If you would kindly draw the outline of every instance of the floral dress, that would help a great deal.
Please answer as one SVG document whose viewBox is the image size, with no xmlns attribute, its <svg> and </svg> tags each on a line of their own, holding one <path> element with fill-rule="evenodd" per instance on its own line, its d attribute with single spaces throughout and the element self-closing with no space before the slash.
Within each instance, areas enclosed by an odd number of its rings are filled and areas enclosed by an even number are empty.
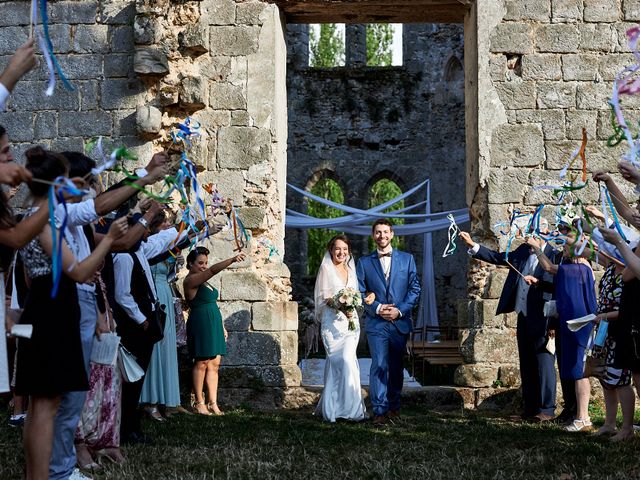
<svg viewBox="0 0 640 480">
<path fill-rule="evenodd" d="M 599 380 L 604 388 L 615 388 L 621 386 L 629 385 L 631 381 L 631 371 L 627 369 L 614 368 L 616 344 L 616 335 L 619 335 L 617 326 L 618 320 L 609 321 L 608 335 L 605 341 L 604 347 L 598 355 L 605 358 L 606 367 L 604 377 Z M 616 268 L 616 264 L 612 263 L 606 268 L 599 285 L 598 314 L 617 311 L 619 310 L 622 293 L 623 285 L 622 275 L 615 272 Z M 598 352 L 594 348 L 594 354 Z"/>
</svg>

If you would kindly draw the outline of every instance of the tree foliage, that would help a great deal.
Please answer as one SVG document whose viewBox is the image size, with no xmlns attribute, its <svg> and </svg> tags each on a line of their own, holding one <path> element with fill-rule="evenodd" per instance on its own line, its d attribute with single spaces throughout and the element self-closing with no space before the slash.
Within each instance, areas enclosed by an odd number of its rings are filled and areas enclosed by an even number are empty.
<svg viewBox="0 0 640 480">
<path fill-rule="evenodd" d="M 368 24 L 366 27 L 366 57 L 368 66 L 392 66 L 392 48 L 394 28 L 392 24 Z"/>
<path fill-rule="evenodd" d="M 344 64 L 345 47 L 342 33 L 338 29 L 336 24 L 321 24 L 309 30 L 310 66 L 317 68 L 327 68 L 340 66 Z"/>
<path fill-rule="evenodd" d="M 331 238 L 339 232 L 326 229 L 310 229 L 307 231 L 308 239 L 308 274 L 315 275 L 321 263 L 326 250 L 326 246 Z M 344 201 L 344 194 L 339 184 L 333 180 L 328 178 L 324 178 L 317 182 L 311 189 L 311 193 L 320 197 L 342 204 Z M 334 218 L 344 215 L 341 211 L 312 200 L 308 200 L 308 215 L 318 218 Z"/>
<path fill-rule="evenodd" d="M 402 194 L 402 191 L 396 183 L 388 179 L 381 179 L 374 184 L 369 191 L 368 206 L 370 208 L 380 205 Z M 404 244 L 404 238 L 397 236 L 395 236 L 392 241 L 392 247 L 402 249 Z M 401 200 L 384 210 L 384 212 L 388 212 L 400 209 L 404 207 L 404 200 Z M 404 219 L 390 218 L 390 222 L 394 225 L 400 225 L 404 224 Z M 372 239 L 369 239 L 369 247 L 372 251 L 376 246 L 375 245 Z"/>
</svg>

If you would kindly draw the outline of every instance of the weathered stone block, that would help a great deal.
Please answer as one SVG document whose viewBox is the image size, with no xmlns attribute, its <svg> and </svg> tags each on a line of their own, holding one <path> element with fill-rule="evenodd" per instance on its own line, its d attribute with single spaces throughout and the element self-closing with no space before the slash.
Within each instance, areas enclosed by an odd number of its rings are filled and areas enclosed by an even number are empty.
<svg viewBox="0 0 640 480">
<path fill-rule="evenodd" d="M 246 169 L 255 164 L 269 160 L 271 152 L 271 137 L 269 131 L 263 129 L 244 127 L 225 127 L 219 129 L 218 140 L 218 161 L 221 168 L 240 169 Z"/>
<path fill-rule="evenodd" d="M 538 125 L 525 125 L 501 125 L 493 132 L 491 145 L 492 147 L 491 162 L 491 166 L 536 166 L 544 163 L 543 140 L 542 128 Z"/>
<path fill-rule="evenodd" d="M 102 82 L 101 104 L 102 108 L 107 109 L 135 108 L 143 102 L 145 90 L 141 82 L 137 80 L 121 79 L 114 79 L 108 82 Z"/>
<path fill-rule="evenodd" d="M 265 209 L 261 207 L 247 206 L 238 209 L 238 214 L 246 228 L 251 229 L 263 229 L 264 227 L 263 223 L 265 218 Z"/>
<path fill-rule="evenodd" d="M 279 338 L 279 334 L 268 332 L 235 332 L 228 338 L 227 349 L 227 354 L 224 358 L 224 366 L 245 365 L 279 365 L 281 357 Z"/>
<path fill-rule="evenodd" d="M 504 23 L 496 26 L 490 37 L 491 46 L 490 48 L 491 52 L 500 52 L 518 54 L 527 54 L 533 52 L 533 29 L 529 24 L 523 23 Z"/>
<path fill-rule="evenodd" d="M 470 387 L 491 387 L 498 376 L 498 367 L 488 365 L 476 364 L 471 365 L 461 365 L 457 367 L 454 376 L 454 384 L 456 385 Z"/>
<path fill-rule="evenodd" d="M 87 55 L 68 55 L 60 56 L 58 60 L 66 76 L 69 80 L 90 79 L 94 79 L 101 78 L 103 74 L 103 60 L 101 55 Z"/>
<path fill-rule="evenodd" d="M 248 55 L 257 51 L 258 47 L 258 38 L 260 27 L 254 26 L 213 26 L 210 32 L 210 49 L 219 55 L 236 56 L 241 56 Z"/>
<path fill-rule="evenodd" d="M 236 24 L 262 25 L 263 21 L 262 15 L 265 9 L 265 4 L 261 2 L 250 2 L 246 3 L 239 3 L 236 8 Z"/>
<path fill-rule="evenodd" d="M 505 5 L 506 9 L 506 13 L 503 19 L 515 21 L 522 20 L 532 20 L 542 22 L 549 22 L 551 15 L 550 0 L 534 0 L 526 2 L 522 2 L 517 0 L 506 0 Z"/>
<path fill-rule="evenodd" d="M 511 388 L 483 388 L 477 390 L 476 401 L 476 408 L 481 411 L 501 412 L 499 414 L 512 413 L 516 413 L 521 411 L 522 398 L 519 389 Z"/>
<path fill-rule="evenodd" d="M 141 48 L 136 50 L 134 57 L 134 72 L 140 75 L 166 75 L 169 71 L 169 66 L 167 57 L 161 50 L 154 48 Z"/>
<path fill-rule="evenodd" d="M 582 19 L 582 0 L 552 0 L 552 22 L 557 23 L 574 23 Z"/>
<path fill-rule="evenodd" d="M 247 331 L 251 325 L 251 304 L 248 302 L 237 301 L 235 302 L 220 302 L 219 306 L 225 327 L 229 331 Z"/>
<path fill-rule="evenodd" d="M 257 302 L 252 304 L 252 326 L 254 331 L 279 331 L 288 330 L 297 331 L 298 327 L 298 306 L 297 302 Z"/>
<path fill-rule="evenodd" d="M 104 57 L 104 74 L 106 78 L 121 77 L 127 77 L 132 70 L 133 66 L 133 55 L 129 54 L 109 54 Z"/>
<path fill-rule="evenodd" d="M 302 378 L 301 372 L 297 365 L 282 365 L 284 366 L 262 368 L 262 380 L 265 386 L 270 387 L 278 387 L 282 386 L 291 387 L 299 386 L 301 384 Z"/>
<path fill-rule="evenodd" d="M 156 43 L 160 38 L 160 20 L 157 18 L 144 15 L 136 15 L 133 27 L 133 42 L 137 45 L 150 45 Z"/>
<path fill-rule="evenodd" d="M 30 4 L 26 2 L 8 1 L 2 3 L 2 14 L 0 17 L 0 26 L 4 27 L 7 26 L 12 26 L 28 24 L 30 16 Z"/>
<path fill-rule="evenodd" d="M 596 129 L 598 112 L 593 110 L 568 110 L 566 113 L 566 126 L 567 138 L 571 140 L 582 140 L 582 128 L 587 128 L 587 135 L 589 139 L 594 139 L 596 136 Z"/>
<path fill-rule="evenodd" d="M 136 125 L 138 132 L 145 134 L 156 134 L 160 131 L 162 122 L 162 112 L 154 106 L 141 106 L 137 108 L 136 115 Z"/>
<path fill-rule="evenodd" d="M 601 82 L 599 83 L 580 83 L 577 85 L 576 96 L 576 104 L 577 108 L 586 110 L 593 109 L 595 110 L 605 108 L 608 103 L 608 100 L 611 94 L 612 88 L 610 82 Z"/>
<path fill-rule="evenodd" d="M 624 0 L 622 3 L 623 19 L 626 21 L 640 21 L 640 0 Z"/>
<path fill-rule="evenodd" d="M 78 25 L 75 29 L 73 40 L 73 48 L 75 52 L 82 53 L 105 53 L 109 52 L 108 31 L 108 25 Z"/>
<path fill-rule="evenodd" d="M 564 80 L 569 81 L 575 80 L 586 81 L 593 81 L 597 79 L 600 65 L 600 57 L 592 54 L 570 54 L 562 56 L 562 68 Z"/>
<path fill-rule="evenodd" d="M 111 52 L 129 53 L 134 49 L 134 29 L 130 26 L 118 26 L 112 28 L 111 39 Z"/>
<path fill-rule="evenodd" d="M 24 27 L 7 27 L 3 29 L 3 40 L 0 44 L 0 55 L 13 55 L 18 48 L 28 39 L 28 29 Z"/>
<path fill-rule="evenodd" d="M 213 81 L 224 82 L 228 80 L 231 70 L 232 57 L 226 56 L 216 56 L 218 55 L 209 57 L 208 61 L 201 63 L 200 68 L 201 75 L 203 75 L 209 78 Z"/>
<path fill-rule="evenodd" d="M 584 8 L 583 17 L 585 22 L 602 23 L 615 22 L 621 19 L 619 0 L 584 0 Z"/>
<path fill-rule="evenodd" d="M 194 55 L 200 55 L 207 52 L 209 49 L 209 36 L 208 27 L 200 23 L 198 24 L 189 26 L 180 34 L 179 38 L 180 46 L 185 49 L 190 53 Z"/>
<path fill-rule="evenodd" d="M 504 315 L 505 319 L 505 326 L 509 328 L 516 329 L 517 325 L 518 314 L 514 312 L 511 312 Z"/>
<path fill-rule="evenodd" d="M 472 300 L 472 304 L 471 308 L 473 317 L 472 320 L 472 324 L 473 328 L 498 327 L 504 326 L 504 315 L 496 315 L 496 311 L 498 303 L 498 299 L 478 299 L 476 300 Z"/>
<path fill-rule="evenodd" d="M 579 32 L 577 26 L 566 24 L 552 24 L 548 25 L 542 25 L 537 28 L 535 34 L 536 50 L 539 52 L 570 53 L 577 52 L 579 40 Z"/>
<path fill-rule="evenodd" d="M 503 287 L 509 272 L 509 270 L 505 268 L 499 268 L 495 269 L 490 273 L 488 281 L 485 287 L 485 291 L 482 298 L 489 299 L 499 299 L 502 292 Z"/>
<path fill-rule="evenodd" d="M 580 34 L 580 41 L 579 46 L 581 50 L 603 52 L 609 52 L 614 51 L 618 41 L 616 28 L 609 24 L 580 24 L 578 27 Z"/>
<path fill-rule="evenodd" d="M 231 112 L 231 126 L 251 126 L 251 120 L 248 114 L 245 110 L 235 110 Z M 254 166 L 250 168 L 254 168 Z"/>
<path fill-rule="evenodd" d="M 565 139 L 565 111 L 560 109 L 548 109 L 538 110 L 529 109 L 525 110 L 520 110 L 516 111 L 516 121 L 519 123 L 537 123 L 541 125 L 545 140 L 560 140 Z"/>
<path fill-rule="evenodd" d="M 562 79 L 561 60 L 557 55 L 549 54 L 531 54 L 522 56 L 522 78 L 525 80 L 558 80 Z"/>
<path fill-rule="evenodd" d="M 80 96 L 80 108 L 83 110 L 95 110 L 99 109 L 99 94 L 100 90 L 99 83 L 96 79 L 91 81 L 76 81 L 75 84 Z"/>
<path fill-rule="evenodd" d="M 245 184 L 246 184 L 244 172 L 239 170 L 225 170 L 227 169 L 216 172 L 204 172 L 200 174 L 203 183 L 211 183 L 215 184 L 219 191 L 224 192 L 224 196 L 232 201 L 233 204 L 237 206 L 244 203 Z"/>
<path fill-rule="evenodd" d="M 494 363 L 518 362 L 518 357 L 515 331 L 504 328 L 487 328 L 489 329 L 463 331 L 461 345 L 460 349 L 465 362 L 469 364 L 476 363 Z"/>
<path fill-rule="evenodd" d="M 54 112 L 40 112 L 35 116 L 34 129 L 32 134 L 28 131 L 23 135 L 28 136 L 29 134 L 31 138 L 25 139 L 25 141 L 30 141 L 34 138 L 41 139 L 52 139 L 58 137 L 57 118 L 57 114 Z M 15 130 L 15 129 L 11 131 L 11 141 L 20 141 L 14 139 L 14 131 L 22 131 L 22 128 Z M 12 113 L 11 116 L 12 125 L 14 125 L 17 113 Z M 0 120 L 0 124 L 4 124 L 4 122 Z M 31 113 L 26 115 L 32 117 Z"/>
<path fill-rule="evenodd" d="M 111 115 L 106 112 L 94 111 L 96 112 L 61 112 L 59 115 L 58 130 L 59 128 L 59 135 L 68 137 L 81 136 L 87 137 L 103 135 L 110 136 L 112 129 L 112 122 Z"/>
<path fill-rule="evenodd" d="M 201 2 L 202 18 L 207 20 L 210 25 L 231 25 L 235 23 L 236 11 L 236 3 L 232 0 L 205 0 Z"/>
<path fill-rule="evenodd" d="M 627 53 L 631 52 L 628 41 L 628 38 L 626 34 L 628 30 L 637 26 L 637 24 L 628 22 L 616 22 L 613 26 L 615 29 L 617 38 L 615 47 L 614 51 Z"/>
<path fill-rule="evenodd" d="M 241 272 L 227 271 L 221 274 L 221 298 L 226 301 L 231 300 L 262 301 L 267 301 L 268 290 L 266 280 L 260 277 L 254 272 Z"/>
<path fill-rule="evenodd" d="M 4 112 L 0 111 L 0 125 L 6 126 L 10 136 L 9 138 L 11 142 L 25 142 L 32 141 L 34 136 L 34 120 L 33 115 L 29 112 L 25 113 L 21 112 Z M 15 159 L 19 158 L 16 153 L 14 153 Z"/>
<path fill-rule="evenodd" d="M 536 89 L 535 82 L 511 81 L 496 84 L 495 87 L 499 97 L 505 108 L 516 110 L 528 108 L 535 108 L 536 104 L 535 97 Z"/>
<path fill-rule="evenodd" d="M 527 172 L 521 169 L 512 168 L 508 170 L 493 168 L 491 167 L 488 180 L 488 199 L 489 203 L 517 203 L 521 201 L 523 195 L 524 187 L 527 183 Z"/>
<path fill-rule="evenodd" d="M 457 312 L 458 328 L 466 329 L 472 327 L 472 310 L 471 312 L 472 301 L 465 299 L 461 299 L 457 301 Z"/>
<path fill-rule="evenodd" d="M 540 82 L 537 86 L 537 102 L 538 108 L 551 108 L 555 109 L 562 108 L 568 108 L 575 107 L 576 103 L 576 90 L 577 86 L 575 82 Z"/>
<path fill-rule="evenodd" d="M 185 77 L 182 81 L 179 93 L 179 103 L 184 106 L 190 109 L 200 109 L 205 108 L 207 101 L 207 80 L 200 77 Z"/>
<path fill-rule="evenodd" d="M 627 54 L 612 54 L 601 56 L 599 58 L 599 70 L 601 78 L 606 81 L 613 81 L 618 73 L 625 68 L 633 64 L 634 62 L 634 58 L 633 54 Z"/>
<path fill-rule="evenodd" d="M 114 136 L 121 137 L 131 135 L 135 131 L 136 125 L 136 109 L 120 109 L 112 112 L 114 127 Z"/>
<path fill-rule="evenodd" d="M 519 368 L 515 365 L 504 365 L 499 367 L 498 379 L 501 383 L 503 387 L 519 387 L 521 383 L 520 373 Z"/>
<path fill-rule="evenodd" d="M 48 11 L 49 17 L 51 23 L 69 23 L 72 18 L 74 24 L 95 24 L 98 6 L 98 2 L 90 1 L 76 2 L 78 1 L 63 1 L 59 2 L 52 2 L 49 7 Z"/>
<path fill-rule="evenodd" d="M 237 110 L 246 109 L 246 95 L 243 90 L 243 86 L 238 86 L 227 83 L 215 82 L 210 84 L 210 106 L 215 109 L 224 110 Z"/>
</svg>

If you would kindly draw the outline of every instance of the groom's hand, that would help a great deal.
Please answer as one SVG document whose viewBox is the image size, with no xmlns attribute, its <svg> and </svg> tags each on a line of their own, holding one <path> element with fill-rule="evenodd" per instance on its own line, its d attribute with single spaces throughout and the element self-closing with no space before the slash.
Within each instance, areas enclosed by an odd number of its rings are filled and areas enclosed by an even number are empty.
<svg viewBox="0 0 640 480">
<path fill-rule="evenodd" d="M 380 310 L 379 315 L 384 319 L 388 321 L 394 321 L 400 317 L 400 312 L 394 305 L 390 304 L 383 304 Z"/>
</svg>

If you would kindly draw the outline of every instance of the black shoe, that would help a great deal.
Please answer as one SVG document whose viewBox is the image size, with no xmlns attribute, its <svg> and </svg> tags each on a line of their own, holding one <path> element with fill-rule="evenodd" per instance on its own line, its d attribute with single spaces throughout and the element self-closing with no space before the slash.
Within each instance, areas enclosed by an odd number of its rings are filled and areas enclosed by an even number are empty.
<svg viewBox="0 0 640 480">
<path fill-rule="evenodd" d="M 137 445 L 135 444 L 146 445 L 150 445 L 154 443 L 151 438 L 139 432 L 132 432 L 123 438 L 121 442 L 122 444 Z"/>
</svg>

